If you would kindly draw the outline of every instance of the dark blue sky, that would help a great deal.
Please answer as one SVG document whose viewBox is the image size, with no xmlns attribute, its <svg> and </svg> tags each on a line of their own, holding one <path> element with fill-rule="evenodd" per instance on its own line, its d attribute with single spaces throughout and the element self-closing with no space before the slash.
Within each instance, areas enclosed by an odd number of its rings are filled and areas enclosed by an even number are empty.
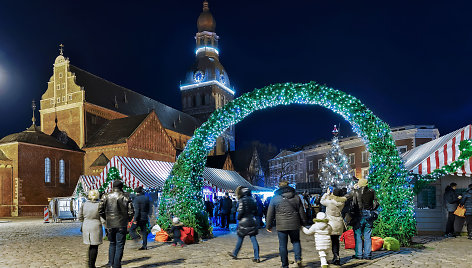
<svg viewBox="0 0 472 268">
<path fill-rule="evenodd" d="M 278 82 L 307 82 L 313 80 L 347 92 L 357 97 L 381 118 L 392 126 L 411 124 L 435 124 L 443 134 L 472 123 L 471 87 L 472 37 L 471 2 L 467 1 L 369 1 L 234 1 L 210 0 L 210 8 L 217 22 L 216 32 L 220 37 L 220 60 L 225 67 L 238 94 Z M 3 1 L 0 11 L 0 113 L 3 117 L 0 136 L 23 130 L 30 125 L 31 112 L 30 103 L 33 98 L 39 100 L 45 90 L 60 43 L 65 44 L 65 56 L 69 57 L 72 64 L 111 81 L 153 98 L 173 107 L 180 108 L 179 83 L 194 60 L 194 36 L 196 32 L 196 20 L 202 8 L 202 0 L 177 1 Z M 341 122 L 344 135 L 350 135 L 348 124 L 332 112 L 319 107 L 301 106 L 288 106 L 255 113 L 237 126 L 237 141 L 239 145 L 253 139 L 276 144 L 279 148 L 295 144 L 303 144 L 322 138 L 330 138 L 333 124 Z"/>
</svg>

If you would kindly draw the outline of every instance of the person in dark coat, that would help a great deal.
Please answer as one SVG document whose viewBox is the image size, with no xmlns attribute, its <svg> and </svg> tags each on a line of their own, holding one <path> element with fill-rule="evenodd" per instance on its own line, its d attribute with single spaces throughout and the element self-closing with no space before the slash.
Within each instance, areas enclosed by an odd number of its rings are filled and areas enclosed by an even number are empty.
<svg viewBox="0 0 472 268">
<path fill-rule="evenodd" d="M 121 261 L 126 240 L 127 228 L 128 222 L 133 219 L 134 213 L 133 205 L 128 195 L 123 192 L 123 182 L 119 180 L 115 180 L 113 183 L 113 188 L 111 193 L 104 195 L 99 205 L 99 215 L 106 220 L 107 236 L 110 243 L 109 246 L 109 261 L 107 265 L 116 268 L 121 268 Z"/>
<path fill-rule="evenodd" d="M 205 203 L 205 209 L 207 213 L 210 220 L 211 221 L 213 217 L 213 202 L 210 201 L 208 197 L 207 196 L 204 205 Z"/>
<path fill-rule="evenodd" d="M 147 242 L 148 230 L 147 226 L 149 221 L 149 215 L 151 211 L 151 203 L 148 197 L 144 195 L 143 187 L 136 187 L 135 191 L 137 195 L 133 200 L 134 212 L 134 217 L 132 225 L 130 229 L 130 235 L 133 240 L 140 239 L 136 231 L 137 227 L 139 227 L 141 231 L 142 241 L 143 239 L 142 245 L 138 250 L 147 250 Z"/>
<path fill-rule="evenodd" d="M 219 210 L 220 204 L 220 200 L 216 198 L 215 197 L 213 204 L 213 218 L 212 223 L 213 221 L 213 226 L 219 226 L 221 224 L 220 221 L 219 215 L 220 213 L 220 208 Z"/>
<path fill-rule="evenodd" d="M 221 227 L 229 229 L 229 225 L 230 217 L 232 206 L 232 201 L 229 197 L 229 193 L 225 193 L 225 197 L 221 200 L 220 206 L 221 222 Z"/>
<path fill-rule="evenodd" d="M 172 232 L 173 236 L 172 246 L 176 247 L 178 243 L 181 247 L 184 247 L 184 243 L 181 239 L 181 232 L 183 229 L 183 223 L 180 222 L 179 218 L 175 217 L 174 217 L 172 221 L 172 226 L 170 232 L 171 234 Z"/>
<path fill-rule="evenodd" d="M 279 242 L 279 253 L 281 258 L 282 266 L 287 267 L 289 266 L 287 246 L 289 237 L 292 244 L 295 255 L 295 259 L 299 267 L 302 267 L 302 252 L 300 240 L 300 227 L 306 224 L 307 221 L 303 205 L 300 198 L 296 193 L 295 189 L 289 186 L 287 181 L 282 181 L 278 183 L 280 188 L 276 190 L 268 208 L 267 219 L 267 231 L 271 232 L 274 217 L 275 219 Z"/>
<path fill-rule="evenodd" d="M 83 204 L 80 208 L 79 213 L 79 220 L 83 223 L 81 228 L 83 239 L 83 243 L 89 245 L 88 254 L 88 268 L 95 268 L 95 265 L 98 254 L 98 249 L 99 245 L 103 243 L 103 234 L 102 225 L 104 221 L 99 214 L 99 194 L 98 190 L 91 190 L 88 194 L 88 201 Z"/>
<path fill-rule="evenodd" d="M 467 225 L 468 239 L 472 240 L 472 184 L 469 184 L 467 189 L 464 194 L 460 203 L 464 206 L 466 210 L 465 215 L 465 221 Z"/>
<path fill-rule="evenodd" d="M 455 218 L 454 211 L 456 210 L 460 200 L 461 196 L 456 193 L 457 184 L 453 182 L 448 186 L 446 187 L 445 192 L 443 197 L 445 206 L 448 213 L 448 217 L 447 218 L 445 236 L 448 237 L 455 237 L 454 230 L 454 224 Z"/>
<path fill-rule="evenodd" d="M 263 218 L 264 211 L 264 207 L 261 199 L 259 195 L 255 195 L 255 198 L 257 206 L 257 215 L 256 215 L 259 226 L 260 227 L 264 226 L 263 225 L 262 216 Z"/>
<path fill-rule="evenodd" d="M 259 246 L 256 237 L 258 233 L 259 225 L 256 216 L 258 212 L 256 200 L 251 196 L 251 190 L 245 187 L 240 186 L 236 189 L 236 193 L 239 201 L 237 206 L 238 220 L 239 221 L 237 229 L 238 240 L 235 248 L 233 252 L 228 253 L 232 258 L 236 259 L 238 254 L 240 250 L 245 236 L 249 235 L 253 246 L 254 253 L 254 257 L 253 262 L 260 263 L 259 252 Z"/>
<path fill-rule="evenodd" d="M 371 246 L 372 247 L 371 235 L 373 227 L 373 224 L 376 218 L 376 209 L 378 208 L 379 204 L 377 200 L 375 190 L 369 188 L 367 179 L 359 179 L 358 184 L 354 188 L 345 198 L 353 200 L 351 204 L 353 213 L 353 219 L 351 223 L 353 227 L 355 236 L 355 254 L 352 258 L 359 259 L 363 259 L 372 260 Z"/>
</svg>

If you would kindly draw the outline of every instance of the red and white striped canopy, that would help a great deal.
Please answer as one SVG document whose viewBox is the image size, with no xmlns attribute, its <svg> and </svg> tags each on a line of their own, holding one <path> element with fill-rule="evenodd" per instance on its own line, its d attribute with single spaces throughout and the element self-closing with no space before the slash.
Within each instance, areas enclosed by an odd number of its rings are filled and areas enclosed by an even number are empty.
<svg viewBox="0 0 472 268">
<path fill-rule="evenodd" d="M 77 187 L 81 182 L 82 186 L 82 187 L 85 193 L 93 189 L 97 189 L 96 187 L 97 181 L 101 178 L 98 176 L 93 176 L 85 175 L 81 175 L 79 178 L 77 185 L 74 191 L 73 196 L 76 196 L 77 194 Z"/>
<path fill-rule="evenodd" d="M 174 163 L 152 160 L 133 158 L 120 156 L 116 156 L 111 159 L 102 172 L 95 186 L 97 189 L 105 183 L 107 174 L 112 167 L 117 168 L 123 180 L 124 184 L 133 189 L 139 186 L 146 188 L 156 188 L 163 187 L 165 181 L 170 174 Z M 211 168 L 205 168 L 203 176 L 204 184 L 220 191 L 234 191 L 238 185 L 244 186 L 254 190 L 255 188 L 235 171 L 231 171 Z M 109 185 L 106 191 L 111 191 L 111 185 Z"/>
<path fill-rule="evenodd" d="M 409 170 L 415 174 L 429 174 L 436 169 L 437 169 L 449 164 L 458 159 L 460 154 L 459 145 L 461 141 L 465 140 L 472 139 L 472 125 L 467 126 L 417 147 L 406 153 L 402 157 L 405 163 L 406 170 Z M 458 175 L 472 176 L 472 157 L 465 162 L 463 167 L 455 172 Z"/>
</svg>

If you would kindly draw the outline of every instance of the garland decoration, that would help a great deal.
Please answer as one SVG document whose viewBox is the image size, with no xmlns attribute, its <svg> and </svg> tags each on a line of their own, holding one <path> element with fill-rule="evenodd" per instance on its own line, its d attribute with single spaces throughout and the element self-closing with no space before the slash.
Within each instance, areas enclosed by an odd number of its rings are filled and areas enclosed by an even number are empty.
<svg viewBox="0 0 472 268">
<path fill-rule="evenodd" d="M 407 244 L 416 232 L 416 221 L 414 216 L 413 189 L 411 179 L 400 157 L 390 133 L 390 127 L 356 98 L 338 90 L 313 82 L 308 83 L 294 83 L 274 84 L 244 94 L 212 113 L 207 122 L 197 129 L 178 158 L 165 184 L 160 202 L 158 221 L 160 226 L 167 229 L 170 225 L 172 216 L 178 216 L 186 226 L 195 228 L 196 232 L 204 237 L 210 235 L 208 219 L 205 214 L 202 192 L 202 176 L 208 154 L 214 146 L 217 138 L 229 127 L 239 122 L 253 112 L 280 105 L 301 104 L 317 105 L 327 108 L 340 115 L 351 124 L 354 132 L 362 138 L 368 149 L 370 157 L 369 184 L 377 193 L 381 208 L 379 218 L 376 223 L 375 234 L 385 237 L 389 236 L 397 238 L 402 244 Z"/>
</svg>

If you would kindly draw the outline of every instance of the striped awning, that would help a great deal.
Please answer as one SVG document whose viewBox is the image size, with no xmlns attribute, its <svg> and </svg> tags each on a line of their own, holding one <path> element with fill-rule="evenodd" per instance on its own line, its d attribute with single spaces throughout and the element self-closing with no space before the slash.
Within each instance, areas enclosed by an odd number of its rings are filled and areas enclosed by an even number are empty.
<svg viewBox="0 0 472 268">
<path fill-rule="evenodd" d="M 436 169 L 449 164 L 456 160 L 460 154 L 459 145 L 462 140 L 472 139 L 472 125 L 467 126 L 436 139 L 415 148 L 402 155 L 406 169 L 415 174 L 429 174 Z M 472 158 L 470 158 L 464 165 L 461 169 L 460 169 L 454 174 L 470 176 L 472 175 Z"/>
<path fill-rule="evenodd" d="M 167 162 L 119 156 L 114 156 L 109 162 L 100 175 L 95 187 L 98 188 L 106 181 L 106 177 L 110 168 L 114 167 L 117 168 L 121 175 L 125 184 L 133 189 L 139 186 L 146 188 L 159 188 L 164 186 L 164 183 L 171 171 L 174 164 L 175 163 Z M 205 168 L 203 175 L 204 184 L 220 191 L 234 191 L 239 185 L 244 186 L 254 190 L 255 188 L 235 171 L 231 171 L 211 168 Z M 111 184 L 107 190 L 107 191 L 111 190 Z"/>
<path fill-rule="evenodd" d="M 85 175 L 81 175 L 79 178 L 77 185 L 73 193 L 73 197 L 77 195 L 77 186 L 78 186 L 80 182 L 85 193 L 93 189 L 97 189 L 96 186 L 97 183 L 100 178 L 99 176 L 93 176 Z"/>
</svg>

